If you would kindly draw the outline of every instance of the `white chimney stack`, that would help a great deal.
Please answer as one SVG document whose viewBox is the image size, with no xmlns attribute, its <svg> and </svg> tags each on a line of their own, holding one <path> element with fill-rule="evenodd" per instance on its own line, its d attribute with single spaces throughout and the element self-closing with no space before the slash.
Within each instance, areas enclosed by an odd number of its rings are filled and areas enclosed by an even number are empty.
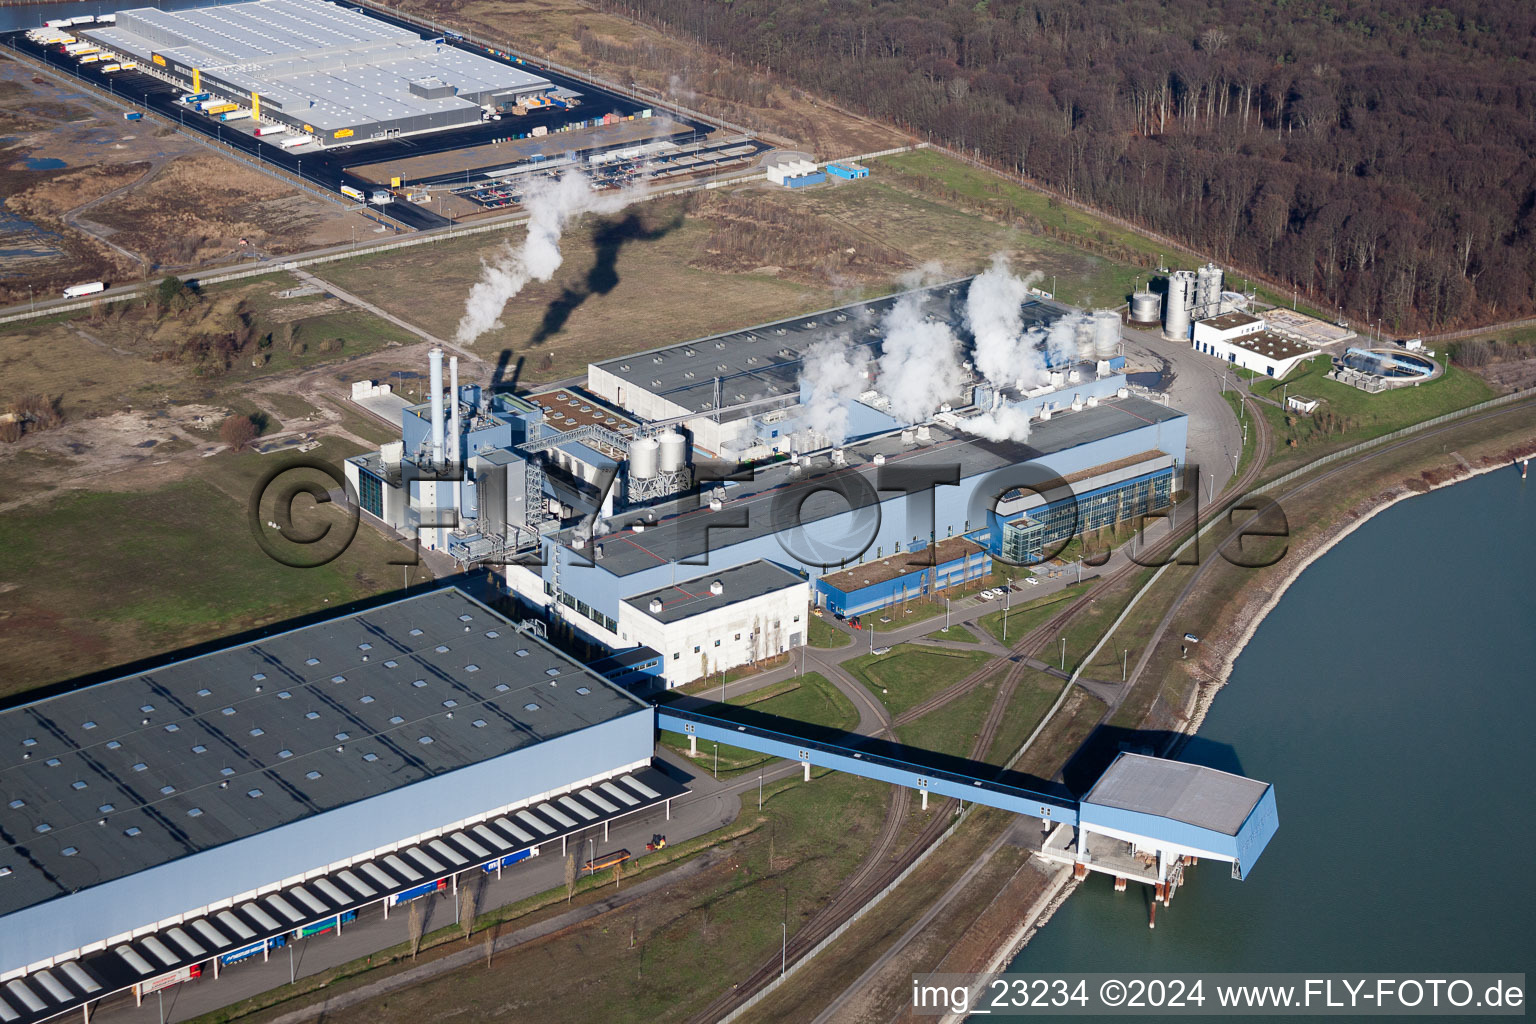
<svg viewBox="0 0 1536 1024">
<path fill-rule="evenodd" d="M 431 460 L 433 465 L 441 465 L 443 460 L 444 442 L 442 350 L 434 346 L 429 352 L 429 378 L 431 413 Z"/>
<path fill-rule="evenodd" d="M 458 360 L 456 355 L 449 358 L 449 404 L 451 419 L 451 435 L 448 461 L 455 464 L 460 461 L 461 451 L 461 432 L 458 374 Z"/>
</svg>

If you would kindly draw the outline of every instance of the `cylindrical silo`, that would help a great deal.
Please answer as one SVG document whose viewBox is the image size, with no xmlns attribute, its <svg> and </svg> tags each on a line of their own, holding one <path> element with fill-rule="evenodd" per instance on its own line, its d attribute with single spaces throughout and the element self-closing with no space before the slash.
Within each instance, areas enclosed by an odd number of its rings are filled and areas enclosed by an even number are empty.
<svg viewBox="0 0 1536 1024">
<path fill-rule="evenodd" d="M 1132 322 L 1144 324 L 1156 324 L 1161 318 L 1161 297 L 1155 293 L 1148 291 L 1141 291 L 1132 295 L 1130 310 L 1130 318 Z"/>
<path fill-rule="evenodd" d="M 1196 275 L 1193 271 L 1174 271 L 1169 277 L 1167 297 L 1164 309 L 1165 333 L 1171 337 L 1184 339 L 1189 337 L 1191 328 L 1190 313 L 1194 300 L 1196 285 Z"/>
<path fill-rule="evenodd" d="M 672 473 L 683 469 L 686 464 L 686 441 L 682 435 L 673 430 L 660 434 L 657 440 L 659 447 L 659 467 L 661 472 Z"/>
<path fill-rule="evenodd" d="M 1197 294 L 1195 304 L 1204 316 L 1217 315 L 1220 306 L 1223 275 L 1222 270 L 1213 263 L 1209 263 L 1199 269 L 1198 274 Z"/>
<path fill-rule="evenodd" d="M 1094 331 L 1094 356 L 1100 360 L 1108 359 L 1115 355 L 1119 346 L 1121 322 L 1119 312 L 1112 310 L 1096 310 L 1092 316 Z"/>
<path fill-rule="evenodd" d="M 632 441 L 629 446 L 629 474 L 632 479 L 649 479 L 657 476 L 659 445 L 655 439 L 643 438 Z"/>
</svg>

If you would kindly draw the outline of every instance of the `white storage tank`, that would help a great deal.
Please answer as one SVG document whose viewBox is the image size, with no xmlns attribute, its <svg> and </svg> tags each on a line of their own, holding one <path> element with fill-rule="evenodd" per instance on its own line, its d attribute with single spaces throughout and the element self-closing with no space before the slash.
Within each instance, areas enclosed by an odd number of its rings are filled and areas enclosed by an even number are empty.
<svg viewBox="0 0 1536 1024">
<path fill-rule="evenodd" d="M 632 479 L 649 479 L 657 476 L 659 457 L 659 444 L 655 439 L 643 438 L 632 441 L 629 446 L 629 474 Z"/>
<path fill-rule="evenodd" d="M 1155 293 L 1148 291 L 1143 291 L 1134 293 L 1131 300 L 1130 318 L 1133 322 L 1149 324 L 1158 322 L 1161 318 L 1161 297 Z"/>
<path fill-rule="evenodd" d="M 1190 335 L 1191 325 L 1190 312 L 1195 300 L 1196 282 L 1196 274 L 1191 271 L 1175 271 L 1169 276 L 1167 298 L 1164 310 L 1165 333 L 1172 338 L 1187 339 Z"/>
<path fill-rule="evenodd" d="M 1221 313 L 1241 310 L 1246 311 L 1249 306 L 1249 298 L 1245 293 L 1234 291 L 1221 291 Z"/>
<path fill-rule="evenodd" d="M 686 467 L 687 444 L 683 436 L 675 431 L 670 431 L 660 435 L 657 439 L 659 447 L 659 468 L 662 473 L 671 473 L 679 471 Z"/>
<path fill-rule="evenodd" d="M 1096 310 L 1092 316 L 1094 331 L 1094 354 L 1098 360 L 1106 360 L 1115 355 L 1119 347 L 1121 322 L 1119 313 L 1113 310 Z"/>
</svg>

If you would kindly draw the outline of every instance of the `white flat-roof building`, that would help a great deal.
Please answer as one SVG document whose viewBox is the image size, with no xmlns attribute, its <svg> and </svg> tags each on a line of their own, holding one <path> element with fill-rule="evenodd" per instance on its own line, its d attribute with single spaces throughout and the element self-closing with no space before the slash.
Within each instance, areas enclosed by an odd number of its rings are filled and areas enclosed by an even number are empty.
<svg viewBox="0 0 1536 1024">
<path fill-rule="evenodd" d="M 1265 319 L 1240 311 L 1233 311 L 1196 322 L 1193 328 L 1193 347 L 1197 350 L 1243 368 L 1275 377 L 1284 377 L 1296 364 L 1316 353 L 1314 349 L 1301 341 L 1270 331 Z"/>
</svg>

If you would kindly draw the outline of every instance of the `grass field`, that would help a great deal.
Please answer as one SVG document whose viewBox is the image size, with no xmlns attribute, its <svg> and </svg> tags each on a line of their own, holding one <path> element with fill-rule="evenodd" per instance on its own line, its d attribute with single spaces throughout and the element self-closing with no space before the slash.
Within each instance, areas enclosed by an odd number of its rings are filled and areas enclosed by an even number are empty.
<svg viewBox="0 0 1536 1024">
<path fill-rule="evenodd" d="M 809 621 L 808 632 L 808 641 L 810 646 L 825 649 L 832 649 L 847 646 L 850 641 L 845 633 L 831 625 L 822 616 L 813 615 Z"/>
<path fill-rule="evenodd" d="M 732 708 L 749 708 L 753 711 L 842 730 L 851 730 L 858 723 L 858 712 L 835 686 L 818 673 L 813 672 L 755 691 L 729 698 L 726 705 L 717 710 L 721 717 L 732 718 Z M 718 769 L 720 777 L 730 777 L 777 759 L 762 753 L 722 744 L 718 751 Z M 700 741 L 697 763 L 706 770 L 714 770 L 716 749 L 713 741 Z M 689 746 L 687 736 L 663 730 L 659 741 L 686 756 Z"/>
<path fill-rule="evenodd" d="M 228 391 L 256 380 L 370 353 L 392 344 L 409 344 L 418 340 L 407 332 L 368 313 L 315 298 L 281 299 L 275 293 L 296 284 L 290 275 L 279 273 L 208 287 L 201 302 L 186 312 L 156 319 L 139 304 L 112 304 L 109 312 L 10 324 L 0 329 L 0 403 L 31 393 L 59 398 L 68 421 L 127 408 L 159 408 L 172 403 L 217 402 Z M 218 334 L 231 330 L 240 303 L 252 312 L 258 334 L 270 333 L 280 325 L 274 317 L 325 310 L 291 321 L 301 352 L 275 344 L 237 359 L 226 369 L 215 372 L 207 365 L 164 357 L 185 340 L 199 334 Z M 339 348 L 326 352 L 321 345 L 336 337 L 344 340 Z M 262 366 L 251 365 L 254 354 L 266 357 Z"/>
<path fill-rule="evenodd" d="M 986 652 L 931 648 L 902 644 L 886 655 L 864 655 L 843 663 L 845 670 L 865 684 L 887 707 L 893 715 L 900 713 L 964 677 L 992 658 Z"/>
<path fill-rule="evenodd" d="M 942 628 L 928 635 L 925 639 L 965 643 L 980 643 L 979 638 L 963 625 L 955 624 L 948 627 L 947 631 Z"/>
<path fill-rule="evenodd" d="M 1278 466 L 1299 463 L 1338 448 L 1369 439 L 1494 397 L 1494 392 L 1479 376 L 1451 365 L 1440 379 L 1414 387 L 1400 388 L 1374 395 L 1326 378 L 1331 359 L 1324 354 L 1298 366 L 1284 381 L 1255 377 L 1251 383 L 1254 393 L 1279 400 L 1285 395 L 1300 395 L 1321 400 L 1322 404 L 1312 415 L 1299 415 L 1265 404 L 1263 409 L 1278 439 L 1273 460 Z"/>
<path fill-rule="evenodd" d="M 224 455 L 204 461 L 197 477 L 138 492 L 73 492 L 11 512 L 0 536 L 0 584 L 7 593 L 0 628 L 8 653 L 0 694 L 19 691 L 389 590 L 402 584 L 401 568 L 387 564 L 404 554 L 369 528 L 360 528 L 347 552 L 326 566 L 310 569 L 289 568 L 270 559 L 250 536 L 245 504 L 260 474 L 274 467 L 282 456 Z M 315 454 L 338 461 L 355 450 L 328 438 Z"/>
<path fill-rule="evenodd" d="M 1011 602 L 1006 612 L 1008 637 L 1011 642 L 1015 642 L 1065 608 L 1083 592 L 1094 585 L 1093 580 L 1066 587 L 1056 593 L 1027 601 Z M 976 623 L 999 642 L 1003 642 L 1003 622 L 1005 613 L 1002 609 L 983 615 Z"/>
<path fill-rule="evenodd" d="M 666 199 L 634 208 L 639 226 L 619 245 L 604 230 L 624 221 L 624 214 L 611 219 L 587 218 L 574 225 L 562 242 L 564 265 L 548 284 L 533 283 L 507 305 L 501 325 L 476 341 L 475 349 L 488 358 L 507 348 L 523 359 L 521 381 L 555 379 L 583 372 L 590 361 L 728 330 L 834 304 L 832 285 L 808 286 L 778 279 L 772 272 L 723 274 L 690 267 L 703 253 L 710 229 L 702 220 L 685 218 L 681 200 Z M 443 338 L 452 338 L 470 288 L 481 276 L 482 261 L 493 258 L 503 239 L 519 242 L 524 229 L 515 226 L 504 233 L 479 234 L 327 265 L 322 276 Z M 421 282 L 431 280 L 431 302 L 420 302 Z"/>
</svg>

